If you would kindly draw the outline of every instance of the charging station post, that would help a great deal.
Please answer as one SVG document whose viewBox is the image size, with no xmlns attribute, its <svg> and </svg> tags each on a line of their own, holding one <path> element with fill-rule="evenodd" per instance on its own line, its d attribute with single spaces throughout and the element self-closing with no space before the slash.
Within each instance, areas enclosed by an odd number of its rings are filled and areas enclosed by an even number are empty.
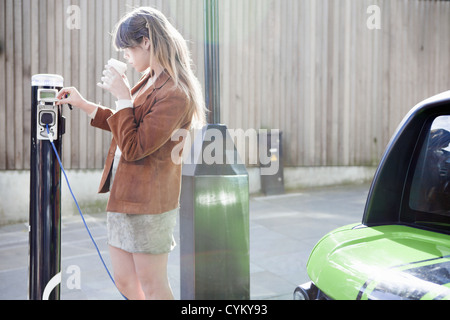
<svg viewBox="0 0 450 320">
<path fill-rule="evenodd" d="M 31 133 L 30 180 L 29 242 L 29 300 L 36 300 L 48 299 L 53 300 L 60 300 L 60 281 L 53 280 L 61 277 L 61 238 L 60 234 L 61 222 L 61 170 L 56 156 L 53 150 L 47 130 L 47 127 L 52 137 L 56 149 L 61 153 L 62 147 L 62 136 L 65 130 L 65 119 L 62 115 L 61 106 L 56 106 L 57 94 L 63 86 L 64 79 L 59 75 L 39 74 L 32 77 Z"/>
</svg>

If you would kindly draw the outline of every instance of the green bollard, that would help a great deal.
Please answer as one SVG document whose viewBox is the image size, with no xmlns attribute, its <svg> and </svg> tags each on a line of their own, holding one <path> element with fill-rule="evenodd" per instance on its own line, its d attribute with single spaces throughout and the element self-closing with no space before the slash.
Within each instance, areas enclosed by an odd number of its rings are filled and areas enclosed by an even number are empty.
<svg viewBox="0 0 450 320">
<path fill-rule="evenodd" d="M 181 193 L 180 224 L 180 236 L 181 300 L 248 300 L 250 296 L 249 245 L 249 185 L 248 174 L 244 164 L 240 160 L 230 135 L 224 125 L 210 124 L 205 126 L 194 142 L 188 162 L 183 165 L 183 176 Z"/>
</svg>

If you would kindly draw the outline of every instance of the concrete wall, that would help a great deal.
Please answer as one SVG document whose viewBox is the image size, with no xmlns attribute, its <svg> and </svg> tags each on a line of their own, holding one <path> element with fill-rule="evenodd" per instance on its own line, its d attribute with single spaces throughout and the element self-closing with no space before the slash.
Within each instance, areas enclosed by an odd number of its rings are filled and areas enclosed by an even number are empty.
<svg viewBox="0 0 450 320">
<path fill-rule="evenodd" d="M 284 169 L 285 187 L 287 191 L 295 189 L 364 182 L 372 180 L 376 168 L 368 167 L 289 167 Z M 29 171 L 0 171 L 0 225 L 22 222 L 27 222 L 29 215 L 29 191 L 30 185 Z M 101 170 L 68 170 L 67 174 L 73 191 L 83 212 L 88 214 L 105 212 L 108 194 L 97 194 L 98 185 L 101 177 Z M 62 177 L 62 216 L 78 215 L 78 212 L 64 178 Z M 249 190 L 252 195 L 261 192 L 260 168 L 249 168 Z"/>
<path fill-rule="evenodd" d="M 0 225 L 28 221 L 29 212 L 30 179 L 28 170 L 22 171 L 0 171 Z M 104 212 L 108 196 L 96 194 L 101 176 L 101 170 L 70 170 L 67 173 L 72 189 L 84 213 L 89 213 Z M 62 187 L 61 206 L 62 216 L 69 215 L 78 214 L 75 203 L 72 198 L 66 182 L 63 176 Z"/>
</svg>

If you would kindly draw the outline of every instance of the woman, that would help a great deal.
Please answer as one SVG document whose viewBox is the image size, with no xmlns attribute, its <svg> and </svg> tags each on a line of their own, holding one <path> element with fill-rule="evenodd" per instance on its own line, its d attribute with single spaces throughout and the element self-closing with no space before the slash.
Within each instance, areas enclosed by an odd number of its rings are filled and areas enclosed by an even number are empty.
<svg viewBox="0 0 450 320">
<path fill-rule="evenodd" d="M 92 118 L 91 125 L 101 129 L 111 131 L 113 137 L 99 188 L 100 193 L 110 192 L 107 210 L 108 243 L 117 287 L 128 299 L 174 299 L 167 275 L 168 255 L 174 246 L 173 231 L 178 211 L 181 180 L 181 166 L 171 160 L 171 151 L 179 142 L 170 140 L 172 135 L 177 129 L 189 129 L 194 123 L 201 124 L 205 123 L 205 109 L 200 84 L 192 72 L 189 53 L 184 39 L 162 13 L 152 8 L 144 7 L 135 10 L 123 17 L 114 31 L 115 48 L 123 50 L 125 60 L 139 72 L 145 72 L 140 81 L 130 90 L 126 77 L 121 75 L 113 68 L 106 66 L 100 86 L 109 91 L 116 99 L 116 110 L 102 107 L 85 100 L 75 88 L 64 88 L 58 94 L 59 104 L 70 104 L 83 110 Z"/>
</svg>

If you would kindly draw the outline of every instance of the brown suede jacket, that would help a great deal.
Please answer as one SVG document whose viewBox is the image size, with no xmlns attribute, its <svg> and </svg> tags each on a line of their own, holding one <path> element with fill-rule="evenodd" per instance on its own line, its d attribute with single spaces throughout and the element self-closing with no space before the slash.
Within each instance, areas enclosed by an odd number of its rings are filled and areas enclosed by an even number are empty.
<svg viewBox="0 0 450 320">
<path fill-rule="evenodd" d="M 171 136 L 178 129 L 189 129 L 192 121 L 193 112 L 188 103 L 187 96 L 174 86 L 174 80 L 164 71 L 147 90 L 138 94 L 134 101 L 133 108 L 126 108 L 116 112 L 108 108 L 99 107 L 91 125 L 101 129 L 111 131 L 113 138 L 106 160 L 102 178 L 100 184 L 99 193 L 111 192 L 106 211 L 133 214 L 160 214 L 178 208 L 181 183 L 181 164 L 174 163 L 171 158 L 172 149 L 181 142 L 171 140 Z M 117 145 L 123 153 L 110 191 L 110 180 L 114 157 Z M 131 91 L 133 95 L 147 82 L 149 75 L 143 77 Z"/>
</svg>

